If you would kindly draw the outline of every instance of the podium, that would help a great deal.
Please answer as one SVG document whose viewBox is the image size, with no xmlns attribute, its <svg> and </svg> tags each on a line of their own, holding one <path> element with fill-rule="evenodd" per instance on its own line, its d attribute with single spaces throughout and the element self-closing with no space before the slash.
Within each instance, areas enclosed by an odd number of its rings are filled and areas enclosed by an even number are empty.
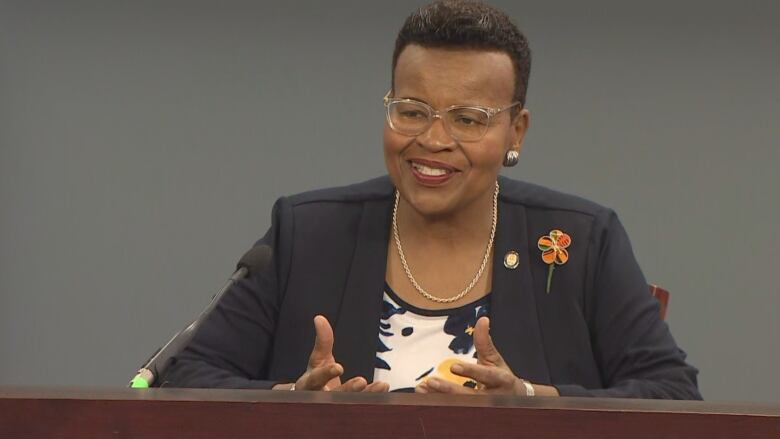
<svg viewBox="0 0 780 439">
<path fill-rule="evenodd" d="M 582 439 L 649 438 L 780 438 L 780 404 L 695 402 L 616 399 L 425 395 L 407 394 L 362 394 L 327 392 L 297 392 L 254 390 L 186 389 L 92 389 L 0 387 L 0 438 L 287 438 L 352 439 L 389 438 L 396 439 L 479 438 L 577 438 Z"/>
</svg>

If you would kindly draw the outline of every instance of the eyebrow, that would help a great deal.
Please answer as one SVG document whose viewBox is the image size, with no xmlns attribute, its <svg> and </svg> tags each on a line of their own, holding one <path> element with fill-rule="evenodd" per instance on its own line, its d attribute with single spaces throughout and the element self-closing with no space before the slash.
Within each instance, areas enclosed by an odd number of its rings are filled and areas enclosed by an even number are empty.
<svg viewBox="0 0 780 439">
<path fill-rule="evenodd" d="M 434 106 L 424 100 L 415 97 L 409 96 L 397 96 L 394 98 L 399 99 L 413 100 L 414 101 L 423 103 L 432 107 Z"/>
<path fill-rule="evenodd" d="M 503 106 L 498 106 L 496 107 L 479 103 L 460 103 L 445 107 L 445 108 L 458 107 L 476 107 L 486 109 L 503 108 Z M 407 96 L 397 96 L 396 99 L 403 99 L 410 100 L 422 103 L 427 105 L 435 110 L 438 109 L 428 102 L 424 100 L 415 97 Z"/>
</svg>

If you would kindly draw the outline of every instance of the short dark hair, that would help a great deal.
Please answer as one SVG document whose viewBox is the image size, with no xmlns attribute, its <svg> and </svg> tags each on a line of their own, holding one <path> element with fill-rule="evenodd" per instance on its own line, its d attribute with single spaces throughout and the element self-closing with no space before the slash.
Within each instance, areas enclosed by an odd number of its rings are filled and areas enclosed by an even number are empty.
<svg viewBox="0 0 780 439">
<path fill-rule="evenodd" d="M 395 70 L 400 53 L 408 44 L 416 44 L 424 47 L 465 48 L 496 50 L 507 53 L 513 62 L 515 75 L 515 87 L 514 100 L 525 105 L 531 62 L 531 53 L 526 37 L 503 11 L 480 2 L 463 0 L 443 0 L 421 7 L 407 18 L 397 36 L 392 63 L 392 79 L 394 87 Z"/>
</svg>

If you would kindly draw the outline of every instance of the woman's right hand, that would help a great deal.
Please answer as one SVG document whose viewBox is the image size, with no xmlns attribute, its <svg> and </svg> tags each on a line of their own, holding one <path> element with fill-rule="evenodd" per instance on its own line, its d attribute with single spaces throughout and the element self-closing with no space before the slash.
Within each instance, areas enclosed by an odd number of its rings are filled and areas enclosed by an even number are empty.
<svg viewBox="0 0 780 439">
<path fill-rule="evenodd" d="M 306 372 L 296 381 L 293 389 L 292 384 L 277 384 L 273 388 L 277 390 L 312 390 L 335 391 L 372 392 L 388 392 L 389 384 L 378 381 L 368 384 L 366 379 L 362 377 L 355 377 L 343 383 L 340 378 L 344 371 L 343 367 L 336 362 L 332 352 L 334 341 L 333 331 L 328 321 L 324 316 L 319 315 L 314 317 L 315 335 L 316 333 L 314 347 L 310 356 Z"/>
</svg>

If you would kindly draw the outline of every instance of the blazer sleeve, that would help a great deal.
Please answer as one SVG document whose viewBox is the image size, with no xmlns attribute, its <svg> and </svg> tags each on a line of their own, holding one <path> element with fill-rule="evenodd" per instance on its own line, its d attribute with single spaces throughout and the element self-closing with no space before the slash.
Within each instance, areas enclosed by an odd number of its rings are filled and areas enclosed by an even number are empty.
<svg viewBox="0 0 780 439">
<path fill-rule="evenodd" d="M 629 398 L 702 399 L 697 386 L 697 369 L 686 363 L 686 354 L 678 347 L 665 322 L 660 319 L 658 302 L 649 293 L 647 283 L 634 256 L 627 234 L 614 212 L 609 210 L 595 220 L 589 260 L 593 266 L 588 272 L 593 273 L 588 283 L 592 286 L 586 294 L 585 309 L 595 357 L 601 372 L 603 388 L 589 389 L 577 384 L 556 386 L 562 396 L 621 397 Z"/>
<path fill-rule="evenodd" d="M 272 262 L 260 273 L 250 273 L 249 277 L 238 282 L 222 298 L 198 330 L 189 344 L 174 359 L 161 381 L 163 386 L 209 388 L 250 388 L 269 389 L 278 382 L 267 380 L 267 373 L 278 313 L 289 267 L 292 232 L 292 208 L 286 198 L 281 198 L 274 204 L 271 227 L 266 234 L 256 245 L 269 245 L 273 250 Z"/>
</svg>

